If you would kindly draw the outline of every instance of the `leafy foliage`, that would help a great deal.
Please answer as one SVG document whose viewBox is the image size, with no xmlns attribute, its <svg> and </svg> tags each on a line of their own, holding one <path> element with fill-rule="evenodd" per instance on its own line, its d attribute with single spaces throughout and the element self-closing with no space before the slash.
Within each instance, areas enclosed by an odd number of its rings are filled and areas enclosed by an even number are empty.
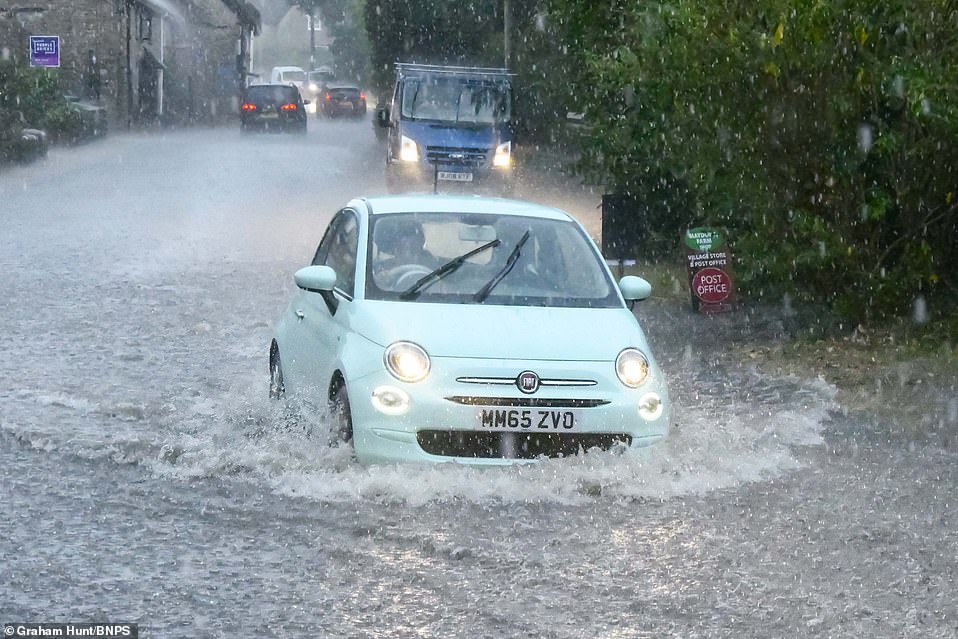
<svg viewBox="0 0 958 639">
<path fill-rule="evenodd" d="M 464 2 L 450 2 L 443 0 L 367 0 L 365 18 L 369 40 L 373 43 L 372 60 L 373 75 L 378 89 L 387 88 L 392 78 L 392 64 L 397 61 L 437 64 L 449 64 L 501 66 L 503 53 L 502 46 L 502 0 L 468 0 Z"/>
<path fill-rule="evenodd" d="M 952 4 L 935 0 L 883 3 L 860 0 L 809 3 L 803 0 L 682 0 L 636 3 L 613 0 L 551 0 L 548 5 L 561 40 L 566 43 L 579 71 L 565 81 L 580 98 L 593 128 L 579 168 L 597 181 L 672 211 L 675 219 L 730 227 L 739 262 L 740 282 L 752 296 L 825 301 L 841 313 L 859 320 L 880 319 L 907 311 L 916 295 L 940 299 L 943 310 L 958 291 L 958 218 L 955 201 L 958 146 L 950 143 L 958 133 L 958 43 L 953 26 L 958 15 Z"/>
<path fill-rule="evenodd" d="M 60 91 L 58 77 L 55 71 L 22 67 L 10 61 L 0 61 L 0 144 L 9 148 L 5 151 L 0 148 L 0 153 L 14 157 L 18 154 L 15 145 L 19 139 L 19 132 L 26 127 L 46 130 L 53 139 L 70 139 L 80 124 L 75 112 L 70 109 L 66 100 Z"/>
<path fill-rule="evenodd" d="M 364 18 L 364 0 L 349 0 L 336 14 L 331 29 L 334 38 L 329 50 L 334 57 L 338 77 L 349 78 L 359 82 L 365 83 L 369 75 L 369 68 L 370 48 L 366 33 Z"/>
</svg>

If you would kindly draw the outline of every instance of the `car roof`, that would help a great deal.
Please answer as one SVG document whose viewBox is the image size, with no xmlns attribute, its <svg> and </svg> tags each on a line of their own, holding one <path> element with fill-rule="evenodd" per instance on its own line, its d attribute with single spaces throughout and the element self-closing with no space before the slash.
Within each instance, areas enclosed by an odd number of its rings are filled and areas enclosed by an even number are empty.
<svg viewBox="0 0 958 639">
<path fill-rule="evenodd" d="M 364 208 L 372 215 L 413 212 L 421 213 L 440 212 L 483 213 L 504 214 L 566 221 L 573 219 L 571 215 L 559 209 L 525 201 L 494 197 L 423 194 L 407 194 L 401 195 L 358 198 L 349 203 L 351 207 L 360 210 Z"/>
<path fill-rule="evenodd" d="M 288 71 L 298 71 L 302 72 L 304 71 L 301 67 L 293 66 L 277 66 L 273 67 L 273 71 L 281 71 L 279 72 Z"/>
</svg>

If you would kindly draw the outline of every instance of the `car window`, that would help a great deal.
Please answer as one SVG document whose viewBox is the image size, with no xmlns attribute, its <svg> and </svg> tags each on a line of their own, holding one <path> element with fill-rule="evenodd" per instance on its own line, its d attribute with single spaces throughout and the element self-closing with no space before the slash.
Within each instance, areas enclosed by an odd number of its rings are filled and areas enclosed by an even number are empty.
<svg viewBox="0 0 958 639">
<path fill-rule="evenodd" d="M 507 268 L 506 273 L 483 302 L 488 304 L 593 307 L 620 306 L 621 302 L 598 254 L 580 228 L 570 221 L 503 215 L 475 215 L 456 213 L 412 214 L 381 214 L 372 217 L 367 262 L 366 299 L 395 300 L 419 280 L 440 266 L 471 251 L 498 241 L 497 245 L 488 247 L 465 260 L 460 267 L 420 290 L 415 299 L 421 302 L 476 303 L 475 295 Z M 512 268 L 506 266 L 510 256 L 527 232 L 527 237 Z"/>
<path fill-rule="evenodd" d="M 246 97 L 247 101 L 261 104 L 272 103 L 296 102 L 299 98 L 298 92 L 294 87 L 288 86 L 262 85 L 255 85 L 247 88 Z"/>
<path fill-rule="evenodd" d="M 320 252 L 324 254 L 321 263 L 333 268 L 337 275 L 337 288 L 350 296 L 354 296 L 355 277 L 358 243 L 358 223 L 354 212 L 348 209 L 340 212 L 334 222 L 335 228 L 331 226 L 328 235 L 328 244 L 326 236 L 321 244 L 314 259 L 314 265 L 320 257 Z"/>
</svg>

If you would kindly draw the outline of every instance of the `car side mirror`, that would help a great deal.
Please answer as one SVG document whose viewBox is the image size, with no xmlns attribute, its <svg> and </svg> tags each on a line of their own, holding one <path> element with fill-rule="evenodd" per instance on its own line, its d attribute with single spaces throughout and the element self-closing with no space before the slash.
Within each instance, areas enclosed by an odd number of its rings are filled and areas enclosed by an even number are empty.
<svg viewBox="0 0 958 639">
<path fill-rule="evenodd" d="M 626 302 L 632 302 L 644 300 L 651 296 L 652 288 L 650 283 L 641 277 L 629 275 L 622 277 L 619 281 L 619 287 Z"/>
<path fill-rule="evenodd" d="M 318 293 L 331 292 L 336 282 L 336 273 L 331 267 L 324 265 L 312 265 L 300 269 L 294 273 L 294 280 L 297 286 L 305 291 Z"/>
<path fill-rule="evenodd" d="M 377 110 L 377 124 L 382 127 L 390 127 L 390 111 L 389 107 L 382 108 L 384 109 Z"/>
<path fill-rule="evenodd" d="M 338 307 L 338 301 L 333 292 L 337 277 L 335 272 L 331 267 L 324 265 L 312 265 L 299 269 L 294 275 L 294 281 L 299 288 L 306 291 L 320 294 L 326 304 L 331 315 L 335 314 Z"/>
<path fill-rule="evenodd" d="M 307 99 L 306 98 L 303 102 L 304 106 L 307 105 L 311 104 L 311 100 Z"/>
</svg>

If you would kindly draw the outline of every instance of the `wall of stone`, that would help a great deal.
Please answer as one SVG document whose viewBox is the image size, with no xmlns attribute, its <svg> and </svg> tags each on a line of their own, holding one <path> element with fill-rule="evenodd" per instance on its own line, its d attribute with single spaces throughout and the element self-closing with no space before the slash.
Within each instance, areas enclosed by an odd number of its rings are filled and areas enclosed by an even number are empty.
<svg viewBox="0 0 958 639">
<path fill-rule="evenodd" d="M 170 0 L 179 10 L 176 15 L 162 18 L 150 0 L 138 0 L 128 15 L 123 1 L 113 0 L 0 0 L 0 56 L 25 64 L 29 62 L 28 35 L 59 35 L 61 45 L 61 67 L 59 71 L 62 91 L 94 100 L 107 107 L 114 123 L 125 124 L 135 119 L 144 122 L 186 123 L 195 121 L 219 122 L 235 113 L 238 90 L 236 59 L 240 29 L 235 15 L 219 0 Z M 163 62 L 162 77 L 164 115 L 160 118 L 149 117 L 155 100 L 141 99 L 143 59 L 150 56 Z M 152 34 L 141 30 L 141 16 L 152 16 Z M 127 58 L 127 22 L 130 27 L 129 62 Z M 127 90 L 128 71 L 132 92 Z M 160 34 L 161 29 L 163 44 L 161 53 Z"/>
<path fill-rule="evenodd" d="M 64 92 L 92 98 L 99 91 L 102 102 L 115 108 L 121 91 L 125 86 L 123 77 L 117 75 L 116 69 L 122 66 L 124 53 L 119 21 L 114 12 L 114 0 L 71 0 L 65 8 L 63 0 L 34 0 L 15 2 L 0 0 L 0 53 L 6 49 L 10 58 L 22 64 L 29 63 L 28 35 L 56 35 L 60 37 L 60 86 Z"/>
</svg>

